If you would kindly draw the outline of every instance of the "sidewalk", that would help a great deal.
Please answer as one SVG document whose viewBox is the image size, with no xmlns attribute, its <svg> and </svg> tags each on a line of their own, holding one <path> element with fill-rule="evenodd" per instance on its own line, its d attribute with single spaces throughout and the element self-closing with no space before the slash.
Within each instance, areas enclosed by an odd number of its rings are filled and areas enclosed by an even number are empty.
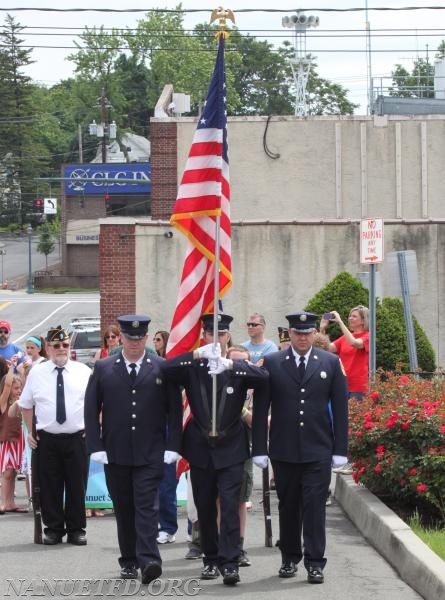
<svg viewBox="0 0 445 600">
<path fill-rule="evenodd" d="M 281 562 L 278 548 L 265 548 L 259 470 L 255 470 L 255 487 L 253 497 L 253 510 L 249 512 L 245 547 L 252 561 L 252 566 L 240 569 L 241 583 L 235 587 L 224 586 L 221 580 L 196 582 L 191 587 L 168 591 L 139 585 L 126 593 L 122 588 L 110 587 L 114 582 L 108 582 L 99 594 L 97 588 L 89 593 L 86 583 L 82 593 L 78 586 L 70 595 L 67 587 L 62 594 L 53 594 L 52 598 L 73 597 L 124 597 L 195 595 L 201 598 L 241 598 L 247 600 L 268 599 L 273 593 L 273 600 L 418 600 L 422 598 L 402 581 L 392 568 L 365 540 L 334 500 L 332 506 L 327 507 L 328 559 L 323 586 L 307 584 L 305 569 L 301 568 L 294 579 L 281 579 L 276 575 Z M 53 547 L 33 544 L 33 514 L 18 514 L 11 513 L 0 516 L 0 545 L 1 567 L 0 598 L 36 597 L 35 584 L 45 578 L 52 582 L 56 579 L 99 579 L 112 580 L 119 575 L 116 529 L 114 516 L 87 519 L 88 546 L 78 547 L 64 543 Z M 179 528 L 175 543 L 161 546 L 163 561 L 163 582 L 174 578 L 184 580 L 199 578 L 201 561 L 190 561 L 183 558 L 187 550 L 186 533 L 186 517 L 184 509 L 179 508 Z M 277 497 L 272 493 L 271 501 L 272 511 L 273 543 L 278 538 Z M 17 504 L 25 504 L 25 491 L 23 482 L 17 482 Z"/>
</svg>

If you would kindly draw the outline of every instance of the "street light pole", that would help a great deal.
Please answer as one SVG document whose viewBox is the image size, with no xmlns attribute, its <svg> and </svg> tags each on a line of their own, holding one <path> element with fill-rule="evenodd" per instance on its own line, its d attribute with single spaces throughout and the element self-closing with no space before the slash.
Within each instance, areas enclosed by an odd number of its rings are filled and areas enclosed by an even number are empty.
<svg viewBox="0 0 445 600">
<path fill-rule="evenodd" d="M 0 249 L 1 261 L 1 281 L 3 286 L 4 280 L 4 255 L 6 254 L 6 250 L 4 249 Z"/>
<path fill-rule="evenodd" d="M 28 282 L 27 293 L 32 295 L 33 291 L 33 287 L 32 266 L 32 255 L 31 251 L 32 247 L 32 236 L 33 230 L 30 224 L 27 229 L 28 239 Z"/>
</svg>

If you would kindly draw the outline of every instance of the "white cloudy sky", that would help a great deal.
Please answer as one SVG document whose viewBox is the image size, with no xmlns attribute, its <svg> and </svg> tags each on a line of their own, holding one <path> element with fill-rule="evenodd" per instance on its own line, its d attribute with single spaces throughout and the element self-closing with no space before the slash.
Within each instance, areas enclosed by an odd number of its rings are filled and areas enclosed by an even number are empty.
<svg viewBox="0 0 445 600">
<path fill-rule="evenodd" d="M 373 77 L 389 76 L 395 64 L 400 63 L 410 69 L 416 56 L 426 56 L 427 46 L 430 60 L 434 61 L 434 53 L 441 40 L 445 38 L 445 10 L 417 10 L 390 12 L 373 11 L 372 7 L 445 7 L 445 0 L 367 0 L 304 0 L 298 4 L 309 14 L 319 15 L 320 27 L 316 30 L 309 30 L 307 37 L 307 50 L 317 56 L 319 74 L 350 89 L 349 98 L 362 106 L 357 112 L 366 112 L 367 68 L 365 30 L 366 12 L 318 12 L 315 8 L 364 8 L 368 5 L 368 19 L 372 33 L 371 42 L 372 49 L 371 68 Z M 15 17 L 21 25 L 31 28 L 82 28 L 86 26 L 123 27 L 134 27 L 138 19 L 143 18 L 143 13 L 105 13 L 89 12 L 77 13 L 69 12 L 63 13 L 28 11 L 14 11 L 13 8 L 55 7 L 60 8 L 88 8 L 129 9 L 174 8 L 179 2 L 168 0 L 155 2 L 135 0 L 60 0 L 3 0 L 0 5 L 0 23 L 3 23 L 7 12 Z M 293 13 L 290 0 L 240 0 L 236 4 L 228 1 L 216 0 L 213 4 L 207 0 L 184 0 L 181 5 L 186 9 L 206 9 L 205 11 L 187 16 L 185 22 L 187 28 L 209 19 L 211 9 L 221 4 L 235 11 L 237 24 L 240 29 L 279 44 L 286 37 L 292 42 L 292 30 L 282 28 L 281 23 L 282 16 Z M 69 29 L 64 31 L 68 36 L 43 36 L 49 29 L 26 29 L 22 36 L 35 48 L 32 56 L 37 62 L 29 68 L 28 73 L 34 80 L 50 85 L 72 74 L 72 64 L 64 59 L 71 50 L 55 49 L 54 46 L 71 46 L 76 32 Z M 236 9 L 290 9 L 283 13 L 254 12 L 250 13 L 237 13 Z M 328 32 L 332 30 L 349 30 L 350 33 Z M 27 37 L 26 32 L 40 34 Z M 52 48 L 36 48 L 36 46 L 52 46 Z M 348 52 L 335 52 L 335 50 L 348 50 Z M 357 37 L 351 37 L 354 32 Z"/>
</svg>

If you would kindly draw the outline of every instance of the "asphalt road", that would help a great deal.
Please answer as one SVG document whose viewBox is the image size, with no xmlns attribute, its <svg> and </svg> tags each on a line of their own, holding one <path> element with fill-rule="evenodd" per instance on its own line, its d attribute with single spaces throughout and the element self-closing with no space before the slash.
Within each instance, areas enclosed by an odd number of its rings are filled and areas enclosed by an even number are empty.
<svg viewBox="0 0 445 600">
<path fill-rule="evenodd" d="M 11 280 L 29 273 L 29 241 L 26 235 L 22 237 L 0 234 L 0 283 L 6 280 Z M 45 270 L 46 266 L 45 256 L 36 251 L 39 240 L 39 236 L 32 236 L 31 241 L 31 267 L 33 271 Z M 48 256 L 48 267 L 60 261 L 60 249 L 57 242 L 53 253 Z"/>
<path fill-rule="evenodd" d="M 114 581 L 119 575 L 116 527 L 114 516 L 109 514 L 103 518 L 88 519 L 87 529 L 88 543 L 87 547 L 77 547 L 65 543 L 57 546 L 41 546 L 33 544 L 33 520 L 31 514 L 7 514 L 0 516 L 1 543 L 0 548 L 0 598 L 37 597 L 42 580 L 46 578 L 53 587 L 56 579 L 68 580 L 58 584 L 53 598 L 102 597 L 106 598 L 121 597 L 180 596 L 195 595 L 199 598 L 219 599 L 226 598 L 249 600 L 376 600 L 421 600 L 420 596 L 404 583 L 380 555 L 371 548 L 334 501 L 327 509 L 327 564 L 325 570 L 325 582 L 322 586 L 307 584 L 305 571 L 301 564 L 296 577 L 291 579 L 281 579 L 276 575 L 280 564 L 280 553 L 276 547 L 266 548 L 264 544 L 264 532 L 259 470 L 255 468 L 255 486 L 253 496 L 253 510 L 249 512 L 245 547 L 253 566 L 240 569 L 241 583 L 234 588 L 223 586 L 221 578 L 215 581 L 199 581 L 201 561 L 183 560 L 187 550 L 186 533 L 186 517 L 184 508 L 179 508 L 179 527 L 175 543 L 160 546 L 163 563 L 162 581 L 149 587 L 141 586 L 139 578 L 130 589 L 124 587 L 124 582 Z M 277 497 L 272 493 L 271 501 L 273 536 L 274 544 L 278 536 L 277 513 Z M 17 502 L 20 506 L 27 502 L 23 483 L 19 481 Z M 172 590 L 173 580 L 179 580 L 177 591 Z M 47 590 L 40 597 L 51 597 Z"/>
<path fill-rule="evenodd" d="M 99 303 L 99 296 L 98 292 L 84 293 L 56 294 L 27 294 L 24 290 L 18 291 L 0 290 L 0 319 L 6 319 L 11 323 L 12 329 L 11 340 L 20 345 L 28 335 L 36 334 L 45 335 L 50 326 L 61 324 L 66 327 L 73 318 L 90 316 L 95 318 L 100 314 Z"/>
</svg>

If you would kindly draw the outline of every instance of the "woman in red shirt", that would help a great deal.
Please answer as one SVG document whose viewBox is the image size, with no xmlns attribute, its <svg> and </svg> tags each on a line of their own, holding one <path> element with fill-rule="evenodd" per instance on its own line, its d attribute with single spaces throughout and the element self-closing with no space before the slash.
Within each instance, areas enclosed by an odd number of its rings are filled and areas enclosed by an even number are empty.
<svg viewBox="0 0 445 600">
<path fill-rule="evenodd" d="M 331 311 L 332 316 L 331 321 L 336 321 L 342 331 L 343 335 L 329 345 L 330 351 L 338 354 L 343 364 L 346 374 L 350 398 L 362 399 L 364 395 L 368 390 L 369 356 L 369 312 L 367 307 L 360 305 L 351 309 L 348 318 L 348 328 L 343 322 L 337 311 Z M 325 333 L 329 320 L 322 319 L 320 325 L 320 332 Z"/>
</svg>

